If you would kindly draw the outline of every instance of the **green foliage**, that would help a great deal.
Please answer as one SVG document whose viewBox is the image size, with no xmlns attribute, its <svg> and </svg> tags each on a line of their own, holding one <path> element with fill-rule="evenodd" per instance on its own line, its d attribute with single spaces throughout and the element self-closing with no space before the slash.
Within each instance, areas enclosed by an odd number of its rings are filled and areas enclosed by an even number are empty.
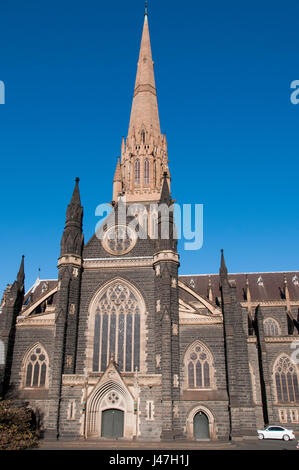
<svg viewBox="0 0 299 470">
<path fill-rule="evenodd" d="M 21 450 L 37 446 L 39 434 L 34 425 L 32 411 L 23 405 L 19 406 L 8 400 L 0 400 L 0 450 Z"/>
</svg>

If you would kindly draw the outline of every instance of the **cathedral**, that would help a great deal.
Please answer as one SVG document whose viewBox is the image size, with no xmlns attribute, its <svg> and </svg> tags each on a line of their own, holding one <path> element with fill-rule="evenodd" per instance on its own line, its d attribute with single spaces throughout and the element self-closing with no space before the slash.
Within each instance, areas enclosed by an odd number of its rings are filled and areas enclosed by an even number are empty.
<svg viewBox="0 0 299 470">
<path fill-rule="evenodd" d="M 24 291 L 24 257 L 14 283 L 7 286 L 0 306 L 0 397 L 10 396 L 27 403 L 40 418 L 46 437 L 56 439 L 121 439 L 146 441 L 175 440 L 214 440 L 225 441 L 257 436 L 257 430 L 267 424 L 282 425 L 299 432 L 299 353 L 299 317 L 299 272 L 229 273 L 222 251 L 219 274 L 179 275 L 179 257 L 175 232 L 166 136 L 161 133 L 147 10 L 144 21 L 128 134 L 122 143 L 113 182 L 112 210 L 97 232 L 85 244 L 82 230 L 83 208 L 81 204 L 78 177 L 67 209 L 58 262 L 57 280 L 38 279 L 28 292 Z M 152 236 L 153 224 L 142 222 L 132 208 L 141 204 L 146 208 L 156 203 L 169 207 L 168 217 L 160 211 L 156 214 L 156 236 Z M 162 237 L 162 225 L 168 225 L 168 237 Z M 125 213 L 120 223 L 118 215 L 121 210 Z"/>
</svg>

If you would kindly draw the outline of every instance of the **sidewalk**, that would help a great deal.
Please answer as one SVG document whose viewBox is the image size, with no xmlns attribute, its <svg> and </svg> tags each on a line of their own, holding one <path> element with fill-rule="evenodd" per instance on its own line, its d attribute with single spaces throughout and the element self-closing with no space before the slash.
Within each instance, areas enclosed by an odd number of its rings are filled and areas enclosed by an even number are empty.
<svg viewBox="0 0 299 470">
<path fill-rule="evenodd" d="M 52 441 L 42 440 L 38 449 L 36 450 L 114 450 L 191 450 L 232 450 L 236 448 L 236 445 L 229 442 L 213 441 L 179 441 L 171 442 L 167 441 L 163 442 L 152 442 L 104 440 L 84 440 L 64 441 L 66 440 Z"/>
</svg>

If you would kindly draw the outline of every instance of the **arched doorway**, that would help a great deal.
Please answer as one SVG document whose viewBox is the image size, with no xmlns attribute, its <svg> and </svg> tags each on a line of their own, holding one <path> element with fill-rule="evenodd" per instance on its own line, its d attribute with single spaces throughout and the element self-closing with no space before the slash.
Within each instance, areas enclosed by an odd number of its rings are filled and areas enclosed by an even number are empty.
<svg viewBox="0 0 299 470">
<path fill-rule="evenodd" d="M 209 420 L 207 416 L 204 412 L 200 411 L 196 413 L 193 419 L 193 425 L 194 439 L 199 440 L 210 439 L 209 424 Z"/>
<path fill-rule="evenodd" d="M 103 411 L 102 410 L 101 431 L 101 437 L 114 439 L 118 438 L 122 438 L 124 433 L 124 413 L 122 410 L 114 409 L 108 409 Z"/>
</svg>

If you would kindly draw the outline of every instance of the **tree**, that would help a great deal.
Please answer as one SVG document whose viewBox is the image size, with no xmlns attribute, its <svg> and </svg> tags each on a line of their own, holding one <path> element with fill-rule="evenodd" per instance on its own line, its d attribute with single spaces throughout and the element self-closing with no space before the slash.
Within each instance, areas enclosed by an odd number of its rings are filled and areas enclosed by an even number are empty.
<svg viewBox="0 0 299 470">
<path fill-rule="evenodd" d="M 34 423 L 34 415 L 31 409 L 30 409 L 25 405 L 18 405 L 9 400 L 0 400 L 0 450 L 22 450 L 27 448 L 36 447 L 38 444 L 39 433 Z"/>
</svg>

